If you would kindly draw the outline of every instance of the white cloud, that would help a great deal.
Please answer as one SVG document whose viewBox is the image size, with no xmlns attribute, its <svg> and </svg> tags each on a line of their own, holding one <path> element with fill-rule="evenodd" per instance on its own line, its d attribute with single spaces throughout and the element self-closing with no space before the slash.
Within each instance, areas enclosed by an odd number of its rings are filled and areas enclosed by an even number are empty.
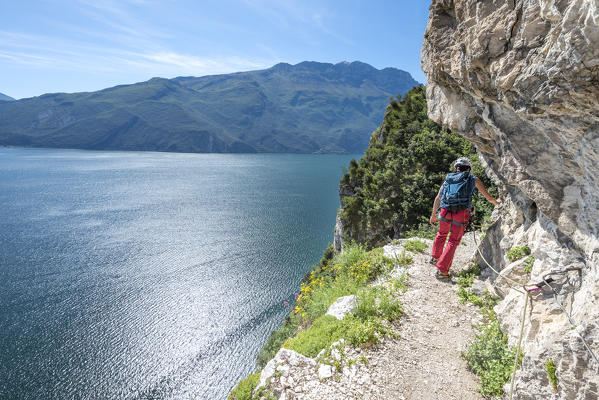
<svg viewBox="0 0 599 400">
<path fill-rule="evenodd" d="M 76 41 L 50 36 L 25 34 L 17 32 L 0 31 L 0 57 L 7 63 L 23 65 L 44 70 L 49 68 L 76 71 L 125 73 L 135 74 L 138 69 L 144 71 L 145 75 L 156 76 L 200 75 L 225 73 L 264 68 L 274 65 L 278 61 L 275 57 L 261 58 L 257 57 L 251 58 L 224 55 L 212 56 L 201 56 L 174 51 L 158 44 L 115 47 L 92 45 L 84 41 Z"/>
<path fill-rule="evenodd" d="M 138 66 L 148 70 L 161 71 L 163 75 L 170 76 L 186 74 L 196 75 L 197 76 L 201 75 L 225 73 L 266 68 L 271 66 L 275 63 L 271 60 L 249 59 L 233 56 L 209 58 L 171 52 L 161 52 L 157 53 L 149 53 L 131 54 L 131 56 L 123 60 L 124 62 Z"/>
</svg>

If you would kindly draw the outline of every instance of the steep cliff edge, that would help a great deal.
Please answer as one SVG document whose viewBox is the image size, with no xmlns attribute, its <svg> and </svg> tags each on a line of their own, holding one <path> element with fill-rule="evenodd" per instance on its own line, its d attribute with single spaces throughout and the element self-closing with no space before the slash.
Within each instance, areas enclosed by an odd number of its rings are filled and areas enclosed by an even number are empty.
<svg viewBox="0 0 599 400">
<path fill-rule="evenodd" d="M 497 222 L 490 230 L 485 240 L 486 255 L 491 263 L 500 268 L 508 266 L 504 253 L 514 245 L 529 244 L 535 260 L 528 282 L 538 282 L 545 273 L 572 265 L 582 267 L 581 274 L 570 273 L 569 286 L 557 284 L 558 298 L 578 325 L 574 330 L 548 290 L 536 294 L 526 321 L 522 347 L 525 355 L 522 366 L 516 377 L 516 398 L 549 398 L 552 394 L 544 364 L 550 359 L 557 365 L 558 398 L 579 399 L 598 398 L 599 368 L 579 336 L 584 337 L 595 354 L 599 354 L 599 66 L 599 12 L 596 0 L 536 0 L 500 1 L 433 0 L 422 51 L 422 66 L 428 79 L 427 94 L 429 118 L 452 128 L 474 143 L 488 171 L 494 178 L 506 203 L 501 211 L 496 211 Z M 503 326 L 514 342 L 519 332 L 523 296 L 509 289 L 497 309 Z"/>
</svg>

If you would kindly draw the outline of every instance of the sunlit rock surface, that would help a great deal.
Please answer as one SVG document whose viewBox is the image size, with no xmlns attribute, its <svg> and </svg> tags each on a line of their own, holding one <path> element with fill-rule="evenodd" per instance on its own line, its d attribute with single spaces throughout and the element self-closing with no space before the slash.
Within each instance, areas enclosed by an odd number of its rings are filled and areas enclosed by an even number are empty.
<svg viewBox="0 0 599 400">
<path fill-rule="evenodd" d="M 599 3 L 595 0 L 529 0 L 515 1 L 433 0 L 422 51 L 422 65 L 428 80 L 427 91 L 429 116 L 435 121 L 449 125 L 475 144 L 489 173 L 499 184 L 505 206 L 494 213 L 498 221 L 490 230 L 483 245 L 487 259 L 498 268 L 506 267 L 505 252 L 515 245 L 529 244 L 535 258 L 530 282 L 537 282 L 549 271 L 571 266 L 582 266 L 581 273 L 568 273 L 569 282 L 555 286 L 566 309 L 579 327 L 572 329 L 565 315 L 556 304 L 550 291 L 537 295 L 527 316 L 523 345 L 525 357 L 516 381 L 516 398 L 526 399 L 551 398 L 585 399 L 598 398 L 599 366 L 592 358 L 578 335 L 584 336 L 595 354 L 599 354 L 599 79 Z M 497 309 L 503 326 L 510 335 L 510 343 L 516 343 L 524 297 L 511 290 Z M 553 394 L 545 370 L 545 362 L 549 359 L 556 361 L 559 391 Z"/>
</svg>

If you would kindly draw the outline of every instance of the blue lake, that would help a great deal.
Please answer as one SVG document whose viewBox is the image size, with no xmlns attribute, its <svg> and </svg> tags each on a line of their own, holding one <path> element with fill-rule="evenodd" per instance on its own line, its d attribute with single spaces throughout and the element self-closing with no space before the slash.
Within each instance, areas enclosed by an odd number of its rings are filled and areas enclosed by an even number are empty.
<svg viewBox="0 0 599 400">
<path fill-rule="evenodd" d="M 354 155 L 240 155 L 127 152 L 100 152 L 69 150 L 0 148 L 0 399 L 148 399 L 224 399 L 231 387 L 253 370 L 256 356 L 271 330 L 278 328 L 287 312 L 282 302 L 291 301 L 304 274 L 317 262 L 328 242 L 332 241 L 336 211 L 339 204 L 337 190 L 343 169 Z"/>
</svg>

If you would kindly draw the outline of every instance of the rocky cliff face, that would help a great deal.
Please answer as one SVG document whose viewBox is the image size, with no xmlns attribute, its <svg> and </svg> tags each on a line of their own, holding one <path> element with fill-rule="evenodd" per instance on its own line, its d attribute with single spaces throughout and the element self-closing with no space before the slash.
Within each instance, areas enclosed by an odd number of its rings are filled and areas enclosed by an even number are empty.
<svg viewBox="0 0 599 400">
<path fill-rule="evenodd" d="M 487 256 L 499 269 L 509 267 L 504 255 L 511 246 L 528 243 L 536 260 L 531 274 L 521 281 L 538 282 L 544 274 L 570 266 L 582 267 L 581 271 L 561 276 L 555 288 L 560 293 L 558 297 L 578 325 L 574 330 L 548 290 L 536 295 L 532 302 L 532 311 L 527 315 L 523 345 L 525 357 L 516 381 L 516 397 L 525 399 L 542 398 L 594 399 L 598 397 L 599 367 L 585 347 L 579 335 L 584 337 L 595 354 L 599 354 L 599 8 L 597 0 L 433 0 L 422 52 L 422 65 L 428 79 L 427 93 L 429 117 L 438 122 L 446 124 L 475 144 L 488 171 L 500 186 L 505 206 L 496 212 L 497 221 L 486 237 Z M 519 332 L 523 295 L 509 289 L 496 310 L 513 343 Z M 553 395 L 545 371 L 545 362 L 548 358 L 555 360 L 560 391 Z"/>
</svg>

